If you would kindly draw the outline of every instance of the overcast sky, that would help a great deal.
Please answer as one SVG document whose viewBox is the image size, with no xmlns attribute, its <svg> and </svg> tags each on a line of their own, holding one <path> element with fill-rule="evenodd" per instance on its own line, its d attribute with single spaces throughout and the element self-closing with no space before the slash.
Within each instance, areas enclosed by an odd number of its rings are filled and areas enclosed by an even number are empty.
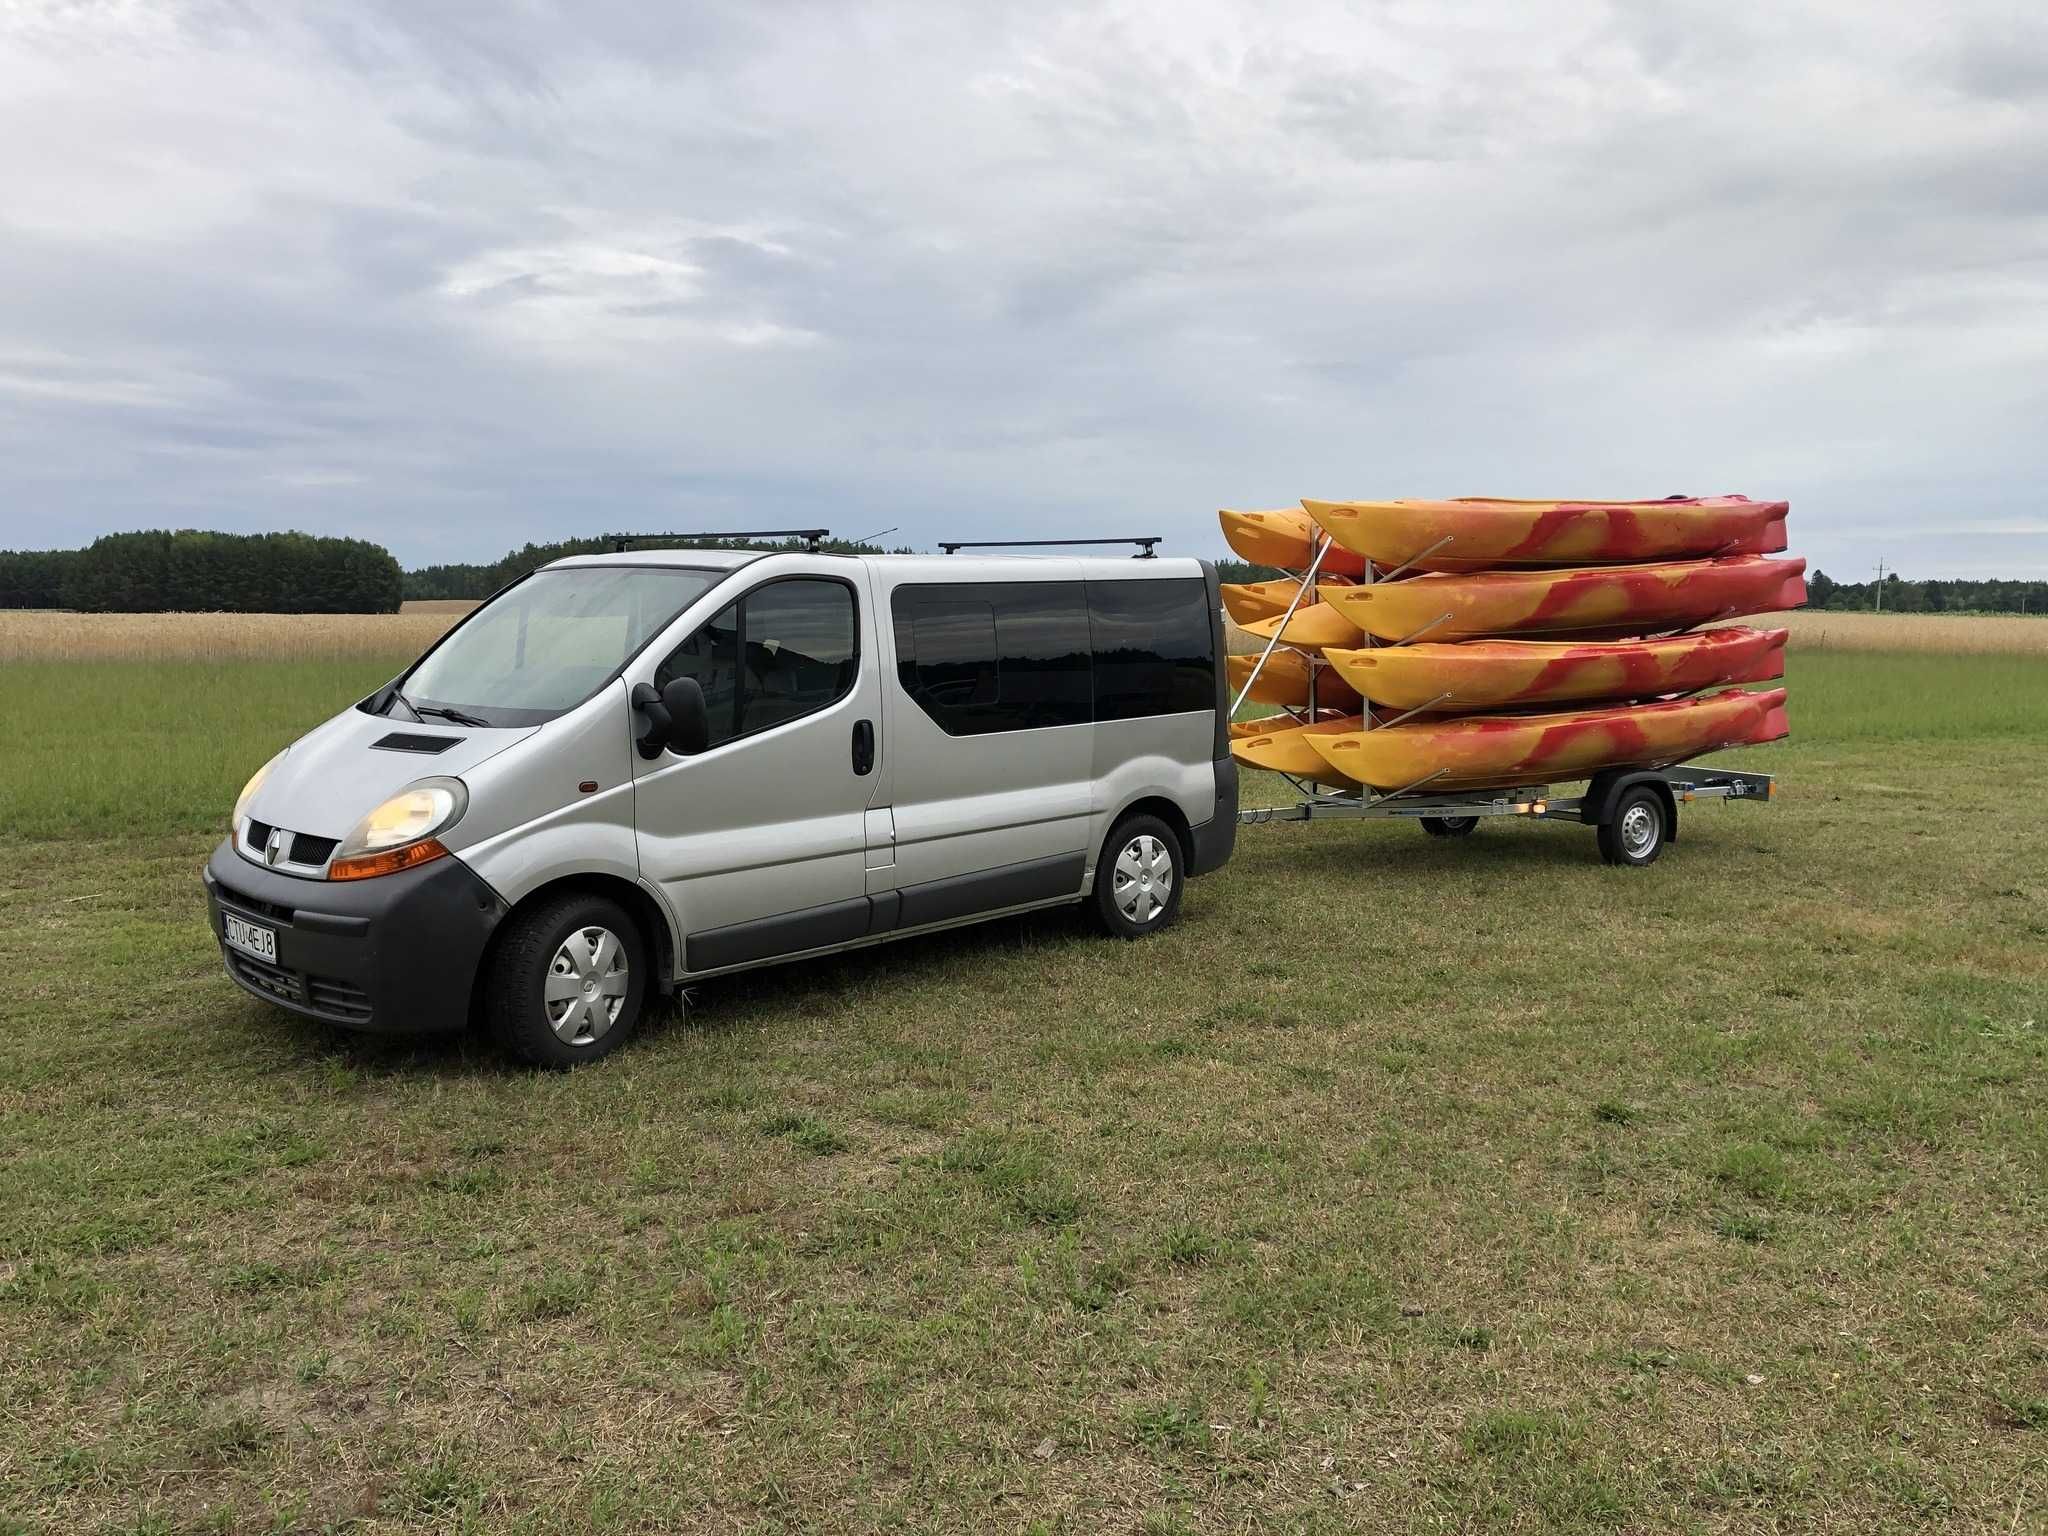
<svg viewBox="0 0 2048 1536">
<path fill-rule="evenodd" d="M 319 5 L 0 0 L 0 546 L 76 545 L 118 527 L 302 528 L 380 540 L 408 564 L 494 557 L 516 543 L 613 530 L 809 525 L 928 547 L 936 538 L 1163 532 L 1180 552 L 1220 553 L 1214 508 L 1342 497 L 1743 494 L 1790 498 L 1794 547 L 1834 574 L 2048 575 L 2048 5 L 1686 2 L 1020 5 L 417 0 Z"/>
</svg>

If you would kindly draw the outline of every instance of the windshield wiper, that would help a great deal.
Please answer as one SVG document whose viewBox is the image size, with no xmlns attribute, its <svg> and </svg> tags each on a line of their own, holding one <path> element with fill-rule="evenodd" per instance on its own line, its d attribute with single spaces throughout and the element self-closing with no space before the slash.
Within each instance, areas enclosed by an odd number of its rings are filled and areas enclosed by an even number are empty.
<svg viewBox="0 0 2048 1536">
<path fill-rule="evenodd" d="M 394 702 L 404 705 L 416 721 L 422 718 L 421 711 L 394 685 L 389 687 L 382 711 L 387 717 L 390 712 L 390 705 Z"/>
<path fill-rule="evenodd" d="M 410 708 L 421 717 L 432 716 L 446 719 L 454 723 L 472 727 L 489 728 L 490 722 L 459 710 L 433 705 L 415 705 L 407 701 Z"/>
</svg>

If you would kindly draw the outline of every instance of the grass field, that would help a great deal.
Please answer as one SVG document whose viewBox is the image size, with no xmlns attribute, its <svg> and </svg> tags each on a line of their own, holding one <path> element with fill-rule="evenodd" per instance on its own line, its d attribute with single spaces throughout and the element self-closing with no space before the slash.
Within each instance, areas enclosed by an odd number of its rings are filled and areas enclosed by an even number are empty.
<svg viewBox="0 0 2048 1536">
<path fill-rule="evenodd" d="M 1126 948 L 1044 915 L 715 985 L 600 1067 L 564 1077 L 516 1072 L 477 1045 L 358 1042 L 269 1012 L 225 981 L 204 923 L 196 871 L 243 776 L 279 743 L 392 673 L 396 649 L 279 659 L 14 660 L 0 671 L 10 770 L 0 784 L 0 915 L 12 980 L 0 1006 L 0 1531 L 1237 1531 L 2041 1529 L 2048 1478 L 2048 884 L 2047 661 L 2032 655 L 1857 654 L 1831 646 L 1792 659 L 1793 742 L 1732 757 L 1784 776 L 1780 803 L 1697 810 L 1658 866 L 1610 871 L 1572 829 L 1497 825 L 1454 845 L 1396 826 L 1250 827 L 1230 868 L 1191 887 L 1181 927 Z"/>
</svg>

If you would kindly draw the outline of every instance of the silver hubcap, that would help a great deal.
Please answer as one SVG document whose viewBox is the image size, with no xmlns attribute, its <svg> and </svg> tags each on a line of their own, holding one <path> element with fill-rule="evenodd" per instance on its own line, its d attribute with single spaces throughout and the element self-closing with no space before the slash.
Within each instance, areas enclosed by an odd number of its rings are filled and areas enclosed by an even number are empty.
<svg viewBox="0 0 2048 1536">
<path fill-rule="evenodd" d="M 550 1026 L 559 1039 L 571 1045 L 586 1045 L 602 1037 L 617 1021 L 628 993 L 629 969 L 623 945 L 617 936 L 603 927 L 585 927 L 569 934 L 554 953 L 545 985 L 545 1008 Z"/>
<path fill-rule="evenodd" d="M 1127 843 L 1115 861 L 1112 874 L 1112 896 L 1118 908 L 1129 921 L 1141 925 L 1151 923 L 1164 909 L 1172 891 L 1174 878 L 1172 859 L 1164 843 L 1148 833 L 1137 837 Z"/>
<path fill-rule="evenodd" d="M 1658 816 L 1648 804 L 1639 803 L 1630 807 L 1622 818 L 1620 829 L 1623 847 L 1631 857 L 1640 857 L 1654 846 L 1658 837 Z"/>
</svg>

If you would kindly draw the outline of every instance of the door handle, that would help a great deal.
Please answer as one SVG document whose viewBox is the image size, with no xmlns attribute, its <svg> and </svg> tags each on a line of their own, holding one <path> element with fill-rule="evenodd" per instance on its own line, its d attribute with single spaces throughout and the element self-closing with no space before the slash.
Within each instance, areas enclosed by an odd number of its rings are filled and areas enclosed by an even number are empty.
<svg viewBox="0 0 2048 1536">
<path fill-rule="evenodd" d="M 875 739 L 873 723 L 865 718 L 853 723 L 851 749 L 853 773 L 857 776 L 864 776 L 874 769 Z"/>
</svg>

